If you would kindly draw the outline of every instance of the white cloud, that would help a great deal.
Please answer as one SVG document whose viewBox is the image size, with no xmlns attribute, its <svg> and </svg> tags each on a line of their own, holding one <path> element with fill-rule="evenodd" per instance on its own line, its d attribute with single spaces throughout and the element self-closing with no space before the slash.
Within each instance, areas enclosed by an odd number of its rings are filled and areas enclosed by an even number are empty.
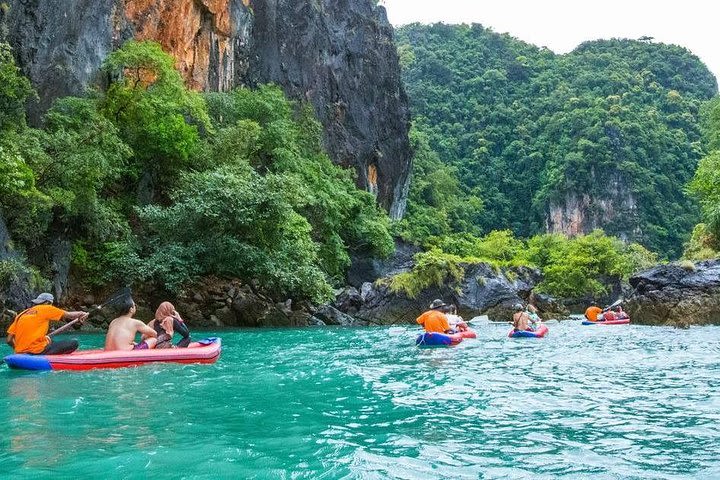
<svg viewBox="0 0 720 480">
<path fill-rule="evenodd" d="M 719 19 L 720 5 L 713 0 L 685 0 L 681 2 L 664 0 L 606 0 L 602 1 L 566 0 L 444 0 L 440 1 L 422 0 L 383 0 L 389 19 L 396 26 L 414 22 L 479 23 L 500 33 L 506 32 L 522 40 L 541 46 L 545 46 L 558 53 L 567 53 L 584 41 L 605 38 L 619 37 L 624 38 L 654 37 L 656 42 L 677 44 L 686 47 L 701 59 L 716 76 L 720 79 L 720 45 L 718 41 L 717 24 Z"/>
</svg>

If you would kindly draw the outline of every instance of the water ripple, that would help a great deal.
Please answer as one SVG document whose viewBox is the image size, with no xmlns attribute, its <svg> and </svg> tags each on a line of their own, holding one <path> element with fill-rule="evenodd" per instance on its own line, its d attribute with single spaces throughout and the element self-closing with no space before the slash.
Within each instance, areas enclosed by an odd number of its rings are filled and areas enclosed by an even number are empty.
<svg viewBox="0 0 720 480">
<path fill-rule="evenodd" d="M 504 329 L 491 325 L 478 328 L 479 338 L 450 349 L 420 350 L 413 345 L 414 330 L 360 329 L 222 331 L 225 349 L 219 362 L 214 366 L 172 365 L 90 372 L 20 373 L 0 369 L 0 419 L 7 433 L 0 437 L 0 478 L 75 478 L 80 471 L 85 478 L 218 478 L 343 479 L 586 478 L 720 478 L 720 460 L 714 450 L 720 438 L 720 328 L 694 328 L 688 331 L 630 326 L 585 329 L 575 322 L 551 326 L 551 334 L 543 340 L 509 340 Z M 84 345 L 101 344 L 102 337 L 88 336 L 82 338 Z"/>
</svg>

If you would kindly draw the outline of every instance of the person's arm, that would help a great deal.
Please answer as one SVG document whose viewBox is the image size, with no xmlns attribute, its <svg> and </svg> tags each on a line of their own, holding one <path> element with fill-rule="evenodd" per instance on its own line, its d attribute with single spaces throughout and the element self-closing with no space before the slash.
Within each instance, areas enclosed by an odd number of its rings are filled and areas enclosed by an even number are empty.
<svg viewBox="0 0 720 480">
<path fill-rule="evenodd" d="M 157 332 L 152 328 L 147 325 L 140 320 L 136 320 L 137 324 L 137 331 L 143 335 L 143 338 L 157 338 Z"/>
<path fill-rule="evenodd" d="M 87 312 L 79 311 L 73 311 L 69 312 L 65 311 L 62 316 L 59 320 L 63 320 L 70 321 L 82 318 L 82 317 L 86 317 L 89 315 Z"/>
<path fill-rule="evenodd" d="M 156 320 L 154 319 L 153 319 L 146 325 L 150 328 L 154 330 L 155 328 L 155 324 Z M 146 340 L 144 339 L 148 338 L 148 335 L 144 334 L 142 334 L 141 337 L 141 341 Z M 157 335 L 157 332 L 156 333 Z"/>
<path fill-rule="evenodd" d="M 11 334 L 8 334 L 6 338 L 6 341 L 7 345 L 8 345 L 14 349 L 15 346 L 14 341 L 15 335 Z"/>
<path fill-rule="evenodd" d="M 182 337 L 184 339 L 186 339 L 190 337 L 190 333 L 188 328 L 186 324 L 184 322 L 180 321 L 176 318 L 173 318 L 173 328 L 175 332 L 179 333 Z"/>
</svg>

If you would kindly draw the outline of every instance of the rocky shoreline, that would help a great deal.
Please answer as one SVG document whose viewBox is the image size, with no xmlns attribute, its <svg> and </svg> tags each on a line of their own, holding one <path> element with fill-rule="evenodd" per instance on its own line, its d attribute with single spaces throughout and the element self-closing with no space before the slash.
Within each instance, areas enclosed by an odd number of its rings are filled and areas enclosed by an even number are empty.
<svg viewBox="0 0 720 480">
<path fill-rule="evenodd" d="M 263 294 L 259 285 L 246 284 L 236 279 L 207 277 L 188 287 L 183 294 L 172 297 L 163 296 L 149 286 L 137 290 L 134 295 L 139 307 L 138 318 L 151 320 L 155 307 L 163 300 L 171 300 L 192 328 L 253 327 L 302 327 L 331 325 L 350 326 L 388 325 L 410 323 L 437 297 L 458 306 L 460 315 L 467 318 L 483 315 L 502 320 L 511 318 L 513 305 L 530 301 L 538 307 L 543 318 L 567 318 L 571 312 L 566 306 L 588 304 L 594 299 L 564 299 L 560 301 L 535 291 L 543 276 L 538 270 L 526 267 L 497 268 L 487 263 L 461 264 L 464 274 L 460 281 L 447 281 L 441 286 L 430 286 L 412 297 L 390 288 L 392 276 L 412 270 L 416 247 L 398 243 L 396 253 L 388 260 L 355 259 L 348 276 L 349 285 L 336 291 L 335 299 L 326 305 L 315 305 L 309 302 L 279 301 Z M 669 325 L 683 328 L 693 324 L 720 324 L 720 259 L 695 263 L 688 262 L 660 265 L 631 277 L 628 285 L 612 288 L 609 295 L 619 295 L 625 298 L 625 308 L 634 323 L 645 325 Z M 12 319 L 13 311 L 34 293 L 24 277 L 8 291 L 3 291 L 0 300 L 4 308 L 0 323 L 0 329 L 5 330 Z M 60 302 L 63 307 L 89 310 L 109 292 L 98 292 L 96 296 L 88 295 L 75 285 Z M 83 330 L 92 331 L 104 330 L 114 314 L 109 310 L 97 313 Z"/>
<path fill-rule="evenodd" d="M 630 278 L 629 282 L 633 290 L 631 295 L 627 297 L 626 309 L 634 323 L 646 325 L 667 325 L 685 328 L 691 325 L 720 325 L 720 260 L 709 260 L 696 263 L 685 262 L 661 265 L 637 274 Z"/>
</svg>

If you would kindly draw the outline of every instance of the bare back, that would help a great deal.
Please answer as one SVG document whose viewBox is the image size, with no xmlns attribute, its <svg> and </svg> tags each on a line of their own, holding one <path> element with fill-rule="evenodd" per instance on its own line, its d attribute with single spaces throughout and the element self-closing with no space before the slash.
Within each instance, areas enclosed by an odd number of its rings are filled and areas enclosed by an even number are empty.
<svg viewBox="0 0 720 480">
<path fill-rule="evenodd" d="M 518 312 L 513 315 L 513 326 L 515 331 L 523 331 L 528 330 L 529 326 L 529 315 L 525 312 Z"/>
<path fill-rule="evenodd" d="M 105 344 L 105 350 L 133 350 L 136 333 L 140 333 L 149 337 L 156 337 L 156 331 L 140 321 L 127 316 L 122 316 L 115 319 L 110 323 L 106 337 Z"/>
</svg>

